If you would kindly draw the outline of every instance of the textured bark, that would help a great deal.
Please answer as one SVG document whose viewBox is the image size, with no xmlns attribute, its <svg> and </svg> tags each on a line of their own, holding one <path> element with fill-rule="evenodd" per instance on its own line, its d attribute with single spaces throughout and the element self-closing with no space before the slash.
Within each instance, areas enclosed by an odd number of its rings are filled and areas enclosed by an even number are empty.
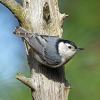
<svg viewBox="0 0 100 100">
<path fill-rule="evenodd" d="M 20 23 L 20 25 L 29 31 L 32 32 L 44 35 L 52 36 L 56 36 L 61 37 L 63 32 L 63 31 L 62 27 L 64 18 L 68 15 L 64 14 L 59 13 L 58 0 L 23 0 L 22 5 L 18 4 L 15 0 L 0 0 L 0 2 L 9 8 L 15 15 L 18 19 Z M 68 95 L 70 88 L 67 81 L 65 83 L 64 67 L 62 66 L 59 68 L 53 69 L 47 68 L 49 67 L 44 66 L 37 62 L 34 58 L 34 53 L 30 47 L 28 50 L 28 60 L 30 68 L 31 76 L 31 78 L 27 78 L 21 74 L 19 74 L 15 77 L 29 87 L 31 88 L 32 96 L 33 100 L 68 100 Z"/>
</svg>

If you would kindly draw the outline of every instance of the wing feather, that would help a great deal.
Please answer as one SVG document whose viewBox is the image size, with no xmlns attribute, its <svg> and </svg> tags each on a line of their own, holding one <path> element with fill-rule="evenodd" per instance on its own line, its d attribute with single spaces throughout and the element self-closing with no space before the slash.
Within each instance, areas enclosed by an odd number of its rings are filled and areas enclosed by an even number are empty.
<svg viewBox="0 0 100 100">
<path fill-rule="evenodd" d="M 20 27 L 16 29 L 16 32 L 18 36 L 22 37 L 26 38 L 25 39 L 33 49 L 41 58 L 42 59 L 48 63 L 50 65 L 56 65 L 60 63 L 61 62 L 60 57 L 57 53 L 56 44 L 58 38 L 56 37 L 51 37 L 53 36 L 49 37 L 51 36 L 47 37 L 49 36 L 37 35 L 36 33 L 32 34 L 29 33 L 24 29 Z"/>
</svg>

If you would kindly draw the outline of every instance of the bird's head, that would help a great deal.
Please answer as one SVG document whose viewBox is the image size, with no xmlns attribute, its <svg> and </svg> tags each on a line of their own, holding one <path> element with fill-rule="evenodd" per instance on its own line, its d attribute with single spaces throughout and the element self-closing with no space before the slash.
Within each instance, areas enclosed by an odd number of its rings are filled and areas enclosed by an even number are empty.
<svg viewBox="0 0 100 100">
<path fill-rule="evenodd" d="M 75 54 L 76 53 L 81 50 L 83 50 L 83 48 L 78 48 L 74 42 L 67 40 L 60 40 L 58 43 L 58 52 L 60 55 L 61 56 L 67 58 L 65 59 L 69 59 L 72 58 Z"/>
</svg>

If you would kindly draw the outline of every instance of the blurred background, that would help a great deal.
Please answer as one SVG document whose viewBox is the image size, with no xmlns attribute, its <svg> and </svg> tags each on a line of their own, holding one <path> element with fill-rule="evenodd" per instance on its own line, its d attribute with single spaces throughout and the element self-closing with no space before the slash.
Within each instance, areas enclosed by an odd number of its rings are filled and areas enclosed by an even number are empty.
<svg viewBox="0 0 100 100">
<path fill-rule="evenodd" d="M 86 48 L 85 49 L 85 50 L 77 54 L 66 66 L 66 76 L 69 81 L 71 85 L 71 90 L 69 96 L 69 100 L 99 100 L 100 98 L 100 47 L 100 0 L 59 0 L 60 11 L 63 13 L 66 13 L 70 16 L 65 20 L 64 25 L 64 33 L 63 37 L 70 40 L 75 41 L 78 46 Z M 10 11 L 2 5 L 0 3 L 0 100 L 31 100 L 31 96 L 30 89 L 15 79 L 16 73 L 21 72 L 25 74 L 27 76 L 29 76 L 29 70 L 26 57 L 25 50 L 22 40 L 14 35 L 12 33 L 15 27 L 19 25 L 18 21 Z"/>
</svg>

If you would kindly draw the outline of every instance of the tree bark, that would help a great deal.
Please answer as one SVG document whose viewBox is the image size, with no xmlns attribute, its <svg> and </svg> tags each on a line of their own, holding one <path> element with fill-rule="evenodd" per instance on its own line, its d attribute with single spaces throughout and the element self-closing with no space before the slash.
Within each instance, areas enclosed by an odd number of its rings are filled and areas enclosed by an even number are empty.
<svg viewBox="0 0 100 100">
<path fill-rule="evenodd" d="M 62 14 L 59 12 L 58 1 L 56 0 L 22 0 L 22 5 L 18 3 L 14 0 L 0 0 L 0 2 L 10 9 L 18 19 L 22 27 L 31 32 L 36 33 L 41 35 L 54 36 L 62 37 L 63 29 L 62 30 L 63 21 L 67 15 L 66 14 Z M 21 74 L 19 74 L 15 77 L 19 80 L 31 88 L 32 96 L 33 100 L 68 100 L 68 96 L 70 88 L 70 87 L 68 83 L 65 79 L 64 71 L 64 67 L 63 66 L 59 67 L 61 68 L 51 69 L 46 66 L 44 66 L 37 62 L 34 58 L 34 53 L 32 49 L 30 48 L 28 48 L 28 60 L 30 68 L 31 78 L 27 78 Z"/>
</svg>

